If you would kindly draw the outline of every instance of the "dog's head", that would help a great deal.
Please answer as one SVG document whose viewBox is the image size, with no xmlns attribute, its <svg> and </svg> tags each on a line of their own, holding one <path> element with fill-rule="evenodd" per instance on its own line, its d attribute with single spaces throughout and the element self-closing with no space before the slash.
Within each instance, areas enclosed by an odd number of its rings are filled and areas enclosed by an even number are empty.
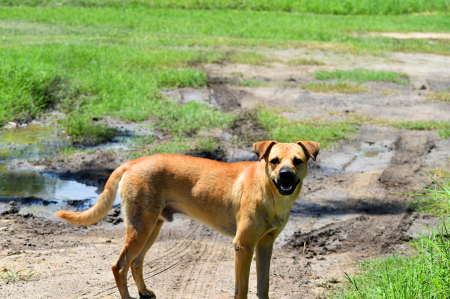
<svg viewBox="0 0 450 299">
<path fill-rule="evenodd" d="M 258 157 L 259 161 L 264 159 L 266 163 L 266 174 L 281 195 L 291 195 L 295 191 L 297 187 L 307 175 L 307 163 L 310 157 L 315 161 L 319 151 L 320 143 L 309 141 L 300 141 L 293 143 L 279 143 L 276 141 L 261 141 L 253 145 L 255 152 Z"/>
</svg>

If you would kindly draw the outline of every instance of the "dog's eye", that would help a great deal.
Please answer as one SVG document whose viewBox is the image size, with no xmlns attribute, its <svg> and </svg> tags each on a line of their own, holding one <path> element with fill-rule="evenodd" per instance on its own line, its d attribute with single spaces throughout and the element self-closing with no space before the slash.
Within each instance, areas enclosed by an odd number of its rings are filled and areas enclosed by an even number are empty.
<svg viewBox="0 0 450 299">
<path fill-rule="evenodd" d="M 302 160 L 296 157 L 293 159 L 293 164 L 296 166 L 300 165 L 302 162 Z"/>
<path fill-rule="evenodd" d="M 279 164 L 279 159 L 277 158 L 275 158 L 271 160 L 270 163 L 275 165 Z"/>
</svg>

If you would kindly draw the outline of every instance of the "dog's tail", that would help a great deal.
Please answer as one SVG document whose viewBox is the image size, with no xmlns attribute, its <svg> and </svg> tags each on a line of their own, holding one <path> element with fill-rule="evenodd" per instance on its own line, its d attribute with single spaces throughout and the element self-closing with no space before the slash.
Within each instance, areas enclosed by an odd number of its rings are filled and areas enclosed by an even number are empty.
<svg viewBox="0 0 450 299">
<path fill-rule="evenodd" d="M 104 190 L 100 198 L 96 204 L 92 207 L 84 212 L 80 212 L 60 211 L 54 215 L 69 222 L 76 225 L 84 226 L 88 226 L 92 224 L 96 223 L 105 217 L 111 208 L 115 200 L 117 189 L 119 182 L 126 170 L 124 166 L 120 166 L 112 173 L 107 182 Z"/>
</svg>

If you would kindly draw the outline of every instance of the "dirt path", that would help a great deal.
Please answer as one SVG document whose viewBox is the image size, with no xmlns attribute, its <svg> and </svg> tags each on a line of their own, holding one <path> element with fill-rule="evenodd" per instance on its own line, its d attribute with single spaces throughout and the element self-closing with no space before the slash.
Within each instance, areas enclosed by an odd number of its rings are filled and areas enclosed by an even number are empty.
<svg viewBox="0 0 450 299">
<path fill-rule="evenodd" d="M 342 142 L 334 149 L 321 151 L 317 163 L 312 163 L 300 197 L 292 207 L 290 221 L 277 241 L 272 260 L 270 293 L 272 298 L 316 298 L 336 284 L 329 282 L 332 277 L 342 281 L 343 272 L 354 269 L 354 261 L 381 256 L 408 248 L 405 242 L 416 236 L 421 224 L 430 224 L 434 219 L 420 214 L 414 216 L 406 210 L 405 203 L 411 198 L 397 192 L 409 192 L 427 179 L 424 170 L 436 167 L 449 167 L 448 152 L 450 141 L 439 139 L 434 131 L 408 131 L 365 124 L 351 141 Z M 76 228 L 53 219 L 47 219 L 25 214 L 7 214 L 0 217 L 0 266 L 15 264 L 17 269 L 35 269 L 37 274 L 30 280 L 11 283 L 6 280 L 0 280 L 0 297 L 5 298 L 119 298 L 110 267 L 123 247 L 123 224 L 112 225 L 106 222 L 87 228 Z M 164 225 L 159 238 L 147 255 L 144 268 L 145 279 L 153 288 L 159 298 L 232 298 L 234 289 L 234 255 L 231 240 L 192 220 L 179 217 L 174 222 Z M 263 104 L 273 107 L 291 108 L 284 116 L 296 119 L 315 117 L 329 117 L 329 111 L 348 112 L 399 120 L 449 120 L 450 104 L 425 100 L 426 92 L 407 87 L 380 83 L 373 85 L 373 92 L 353 95 L 308 93 L 295 88 L 268 87 L 260 88 L 244 88 L 232 86 L 211 87 L 217 96 L 217 105 L 223 105 L 223 98 L 227 96 L 239 107 Z M 311 66 L 295 69 L 291 67 L 229 66 L 207 66 L 212 75 L 233 77 L 232 70 L 240 69 L 249 79 L 259 76 L 278 83 L 293 77 L 298 82 L 311 80 L 307 74 L 315 68 L 332 68 L 333 66 Z M 101 153 L 96 155 L 80 154 L 70 164 L 76 175 L 74 179 L 101 186 L 110 170 L 119 162 L 111 154 Z M 411 63 L 395 62 L 406 71 L 414 64 L 433 89 L 438 90 L 450 87 L 448 70 L 450 62 L 447 57 L 442 57 L 439 68 L 428 67 L 413 56 L 394 54 L 403 57 L 409 57 Z M 197 100 L 209 99 L 210 90 L 185 90 L 178 93 L 181 98 Z M 369 57 L 365 61 L 353 56 L 354 64 L 366 64 L 375 69 L 392 69 L 392 63 L 380 64 L 380 58 Z M 249 298 L 256 298 L 256 271 L 252 264 Z M 49 171 L 65 171 L 64 163 L 55 161 L 44 166 Z M 130 275 L 129 283 L 132 296 L 139 296 Z M 331 57 L 336 54 L 319 53 L 307 54 L 316 57 Z M 236 155 L 240 157 L 252 157 L 252 153 L 244 150 Z M 109 222 L 117 222 L 118 216 L 112 215 Z M 389 90 L 397 94 L 385 94 L 381 90 Z M 438 65 L 437 56 L 428 56 L 428 60 L 435 59 Z M 288 55 L 278 51 L 275 55 Z M 92 177 L 92 169 L 98 170 Z"/>
</svg>

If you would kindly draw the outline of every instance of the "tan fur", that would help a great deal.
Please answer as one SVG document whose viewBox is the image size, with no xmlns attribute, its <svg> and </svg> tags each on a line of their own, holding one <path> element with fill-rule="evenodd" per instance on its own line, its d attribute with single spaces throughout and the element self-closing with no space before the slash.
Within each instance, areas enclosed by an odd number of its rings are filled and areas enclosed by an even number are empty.
<svg viewBox="0 0 450 299">
<path fill-rule="evenodd" d="M 59 211 L 54 215 L 76 225 L 88 226 L 98 222 L 99 221 L 104 218 L 112 207 L 116 196 L 117 186 L 119 181 L 123 175 L 125 171 L 123 166 L 119 166 L 111 175 L 106 184 L 105 189 L 97 203 L 93 207 L 86 211 L 79 213 L 67 211 Z"/>
<path fill-rule="evenodd" d="M 156 239 L 164 220 L 171 221 L 174 213 L 184 214 L 209 226 L 217 231 L 234 239 L 236 283 L 235 298 L 247 298 L 250 265 L 255 252 L 256 256 L 258 298 L 268 298 L 270 261 L 274 241 L 286 224 L 291 206 L 298 196 L 307 173 L 307 162 L 309 158 L 315 159 L 319 149 L 319 143 L 305 141 L 289 144 L 285 144 L 274 141 L 264 141 L 253 144 L 260 162 L 224 163 L 206 159 L 174 155 L 157 155 L 144 157 L 124 163 L 112 173 L 97 204 L 85 212 L 80 213 L 60 211 L 55 215 L 77 225 L 89 225 L 99 221 L 106 215 L 113 204 L 119 182 L 126 230 L 125 244 L 117 262 L 111 267 L 122 298 L 130 298 L 127 286 L 127 272 L 130 267 L 141 297 L 148 298 L 155 298 L 153 291 L 145 286 L 142 273 L 142 268 L 145 255 Z M 281 170 L 292 172 L 291 178 L 297 182 L 290 187 L 282 184 L 283 179 L 279 179 Z M 286 188 L 290 188 L 290 194 L 282 195 Z"/>
</svg>

